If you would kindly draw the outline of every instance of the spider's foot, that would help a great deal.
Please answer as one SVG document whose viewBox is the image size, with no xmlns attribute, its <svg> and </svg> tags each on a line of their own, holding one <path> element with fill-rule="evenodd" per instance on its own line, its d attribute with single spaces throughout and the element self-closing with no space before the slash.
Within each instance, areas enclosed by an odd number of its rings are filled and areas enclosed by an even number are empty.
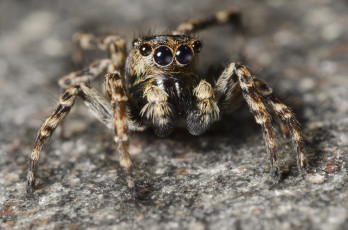
<svg viewBox="0 0 348 230">
<path fill-rule="evenodd" d="M 131 196 L 133 200 L 137 200 L 138 198 L 138 194 L 137 187 L 135 184 L 134 187 L 130 188 L 130 190 Z"/>
<path fill-rule="evenodd" d="M 33 194 L 35 190 L 35 179 L 34 172 L 30 170 L 27 177 L 27 184 L 26 191 L 28 195 Z"/>
<path fill-rule="evenodd" d="M 310 172 L 310 168 L 308 164 L 306 162 L 304 165 L 298 164 L 298 166 L 299 174 L 303 176 L 309 173 Z"/>
<path fill-rule="evenodd" d="M 297 164 L 299 172 L 301 175 L 305 175 L 305 174 L 309 173 L 310 169 L 309 164 L 308 164 L 306 156 L 303 154 L 301 154 L 297 161 Z"/>
<path fill-rule="evenodd" d="M 138 193 L 136 184 L 131 174 L 128 174 L 127 177 L 127 184 L 131 194 L 132 198 L 132 199 L 136 200 L 138 197 Z"/>
<path fill-rule="evenodd" d="M 271 172 L 271 176 L 272 178 L 274 183 L 278 183 L 279 182 L 281 177 L 280 176 L 280 169 L 277 167 L 271 167 L 270 174 Z"/>
<path fill-rule="evenodd" d="M 26 190 L 28 196 L 33 195 L 33 194 L 35 190 L 35 181 L 29 181 L 28 179 Z"/>
</svg>

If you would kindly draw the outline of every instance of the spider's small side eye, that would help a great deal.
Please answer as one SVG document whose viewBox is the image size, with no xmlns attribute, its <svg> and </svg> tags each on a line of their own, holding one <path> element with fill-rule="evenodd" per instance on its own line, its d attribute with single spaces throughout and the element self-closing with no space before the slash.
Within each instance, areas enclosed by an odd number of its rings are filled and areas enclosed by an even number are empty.
<svg viewBox="0 0 348 230">
<path fill-rule="evenodd" d="M 134 39 L 132 42 L 132 47 L 134 47 L 138 45 L 139 44 L 139 40 L 138 39 Z"/>
<path fill-rule="evenodd" d="M 173 56 L 172 52 L 168 47 L 164 46 L 160 46 L 160 47 L 156 49 L 154 56 L 154 59 L 156 63 L 162 66 L 166 66 L 170 64 L 172 62 Z"/>
<path fill-rule="evenodd" d="M 197 40 L 197 41 L 194 42 L 192 46 L 192 48 L 193 48 L 195 53 L 199 53 L 200 52 L 202 47 L 202 43 L 201 42 Z"/>
<path fill-rule="evenodd" d="M 144 56 L 148 56 L 152 51 L 152 49 L 150 45 L 146 44 L 142 44 L 139 49 L 141 55 Z"/>
<path fill-rule="evenodd" d="M 176 59 L 179 63 L 184 65 L 189 63 L 191 60 L 193 56 L 193 53 L 191 49 L 186 45 L 182 45 L 177 49 L 176 54 Z"/>
</svg>

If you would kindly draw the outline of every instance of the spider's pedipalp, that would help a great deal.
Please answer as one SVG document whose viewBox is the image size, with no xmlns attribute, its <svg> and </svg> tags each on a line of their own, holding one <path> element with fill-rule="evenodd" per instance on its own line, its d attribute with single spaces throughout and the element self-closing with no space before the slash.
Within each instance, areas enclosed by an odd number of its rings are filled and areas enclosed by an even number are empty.
<svg viewBox="0 0 348 230">
<path fill-rule="evenodd" d="M 152 124 L 154 131 L 158 136 L 167 136 L 173 131 L 174 127 L 173 114 L 172 105 L 168 101 L 168 94 L 164 90 L 157 86 L 152 84 L 150 80 L 146 85 L 144 89 L 143 96 L 147 102 L 140 112 L 140 115 L 145 119 Z"/>
<path fill-rule="evenodd" d="M 187 119 L 187 128 L 189 132 L 193 135 L 199 135 L 205 132 L 209 128 L 211 124 L 219 119 L 220 111 L 216 103 L 214 91 L 210 83 L 202 79 L 199 84 L 193 90 L 193 94 L 195 98 L 195 102 L 192 109 L 188 112 Z"/>
</svg>

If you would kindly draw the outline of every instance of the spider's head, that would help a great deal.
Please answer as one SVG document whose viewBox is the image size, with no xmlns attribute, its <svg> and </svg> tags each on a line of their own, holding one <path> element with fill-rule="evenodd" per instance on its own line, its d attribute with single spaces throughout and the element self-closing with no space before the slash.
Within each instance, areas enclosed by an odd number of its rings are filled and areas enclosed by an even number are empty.
<svg viewBox="0 0 348 230">
<path fill-rule="evenodd" d="M 171 76 L 179 74 L 182 75 L 196 75 L 198 71 L 198 54 L 202 47 L 201 42 L 197 39 L 184 35 L 158 35 L 160 36 L 145 37 L 134 40 L 132 44 L 132 49 L 128 57 L 126 66 L 128 75 L 142 76 L 146 75 L 147 76 L 151 75 L 158 76 Z"/>
</svg>

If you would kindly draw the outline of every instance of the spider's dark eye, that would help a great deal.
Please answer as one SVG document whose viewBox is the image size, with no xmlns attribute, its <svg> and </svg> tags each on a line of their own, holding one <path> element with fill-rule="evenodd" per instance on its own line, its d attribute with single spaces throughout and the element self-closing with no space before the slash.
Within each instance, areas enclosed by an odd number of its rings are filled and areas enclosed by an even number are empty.
<svg viewBox="0 0 348 230">
<path fill-rule="evenodd" d="M 171 63 L 172 61 L 173 55 L 171 51 L 168 47 L 164 46 L 160 46 L 160 47 L 156 49 L 154 56 L 154 59 L 156 63 L 162 66 L 165 66 Z"/>
<path fill-rule="evenodd" d="M 182 45 L 177 49 L 176 54 L 176 59 L 179 63 L 185 65 L 183 64 L 188 64 L 191 60 L 193 56 L 193 53 L 191 49 L 186 45 Z"/>
<path fill-rule="evenodd" d="M 152 49 L 150 45 L 146 44 L 142 44 L 139 49 L 141 55 L 144 56 L 148 56 L 152 51 Z"/>
<path fill-rule="evenodd" d="M 139 39 L 134 39 L 132 42 L 132 47 L 133 47 L 137 46 L 139 41 L 137 40 Z"/>
<path fill-rule="evenodd" d="M 197 40 L 197 41 L 194 42 L 192 46 L 194 50 L 195 53 L 199 53 L 200 52 L 202 47 L 202 43 L 201 42 Z"/>
</svg>

